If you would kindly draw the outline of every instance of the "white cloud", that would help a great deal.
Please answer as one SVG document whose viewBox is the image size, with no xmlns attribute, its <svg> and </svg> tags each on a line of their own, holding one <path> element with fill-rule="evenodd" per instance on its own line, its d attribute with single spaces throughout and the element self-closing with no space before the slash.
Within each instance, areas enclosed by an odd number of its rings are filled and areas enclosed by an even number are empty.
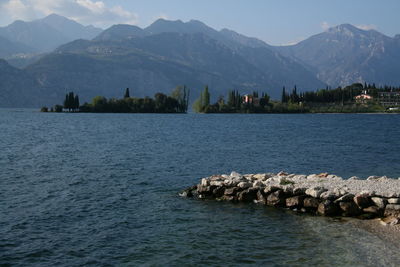
<svg viewBox="0 0 400 267">
<path fill-rule="evenodd" d="M 365 24 L 360 24 L 362 25 L 356 25 L 357 28 L 364 30 L 376 30 L 377 28 L 377 26 L 372 24 L 367 24 L 369 25 Z"/>
<path fill-rule="evenodd" d="M 321 28 L 325 31 L 329 29 L 331 27 L 328 22 L 325 21 L 320 24 Z"/>
<path fill-rule="evenodd" d="M 31 20 L 43 17 L 50 14 L 55 13 L 75 20 L 83 24 L 90 24 L 101 27 L 107 27 L 113 24 L 121 23 L 134 24 L 138 24 L 138 18 L 137 14 L 125 9 L 121 6 L 117 5 L 113 6 L 108 6 L 104 1 L 90 0 L 0 0 L 0 24 L 5 24 L 10 23 L 14 20 L 18 19 L 25 20 Z"/>
</svg>

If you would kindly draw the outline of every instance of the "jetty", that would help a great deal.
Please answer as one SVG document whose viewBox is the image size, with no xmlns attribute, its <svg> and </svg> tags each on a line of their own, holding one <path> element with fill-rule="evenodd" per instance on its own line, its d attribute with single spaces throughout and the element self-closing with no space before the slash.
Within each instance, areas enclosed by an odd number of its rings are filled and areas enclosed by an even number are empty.
<svg viewBox="0 0 400 267">
<path fill-rule="evenodd" d="M 253 202 L 258 204 L 290 209 L 297 212 L 310 213 L 325 216 L 332 216 L 355 217 L 362 219 L 382 218 L 382 223 L 391 225 L 400 224 L 400 178 L 395 179 L 384 176 L 371 176 L 366 179 L 361 179 L 355 176 L 345 179 L 336 175 L 326 173 L 306 175 L 290 174 L 282 171 L 278 173 L 246 174 L 242 175 L 236 172 L 230 174 L 214 175 L 201 179 L 200 183 L 184 190 L 179 195 L 183 197 L 191 197 L 201 199 L 211 199 L 220 201 L 239 202 Z"/>
</svg>

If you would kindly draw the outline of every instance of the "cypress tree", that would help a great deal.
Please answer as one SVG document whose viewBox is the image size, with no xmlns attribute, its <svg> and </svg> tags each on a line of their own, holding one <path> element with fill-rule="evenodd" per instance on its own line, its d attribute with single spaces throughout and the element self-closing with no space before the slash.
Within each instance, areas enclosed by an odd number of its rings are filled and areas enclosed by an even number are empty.
<svg viewBox="0 0 400 267">
<path fill-rule="evenodd" d="M 130 98 L 130 95 L 129 88 L 126 88 L 124 95 L 124 98 Z"/>
<path fill-rule="evenodd" d="M 78 111 L 79 111 L 80 104 L 79 100 L 79 96 L 77 95 L 75 95 L 74 102 L 74 109 Z"/>
<path fill-rule="evenodd" d="M 285 86 L 284 85 L 282 92 L 281 101 L 282 103 L 286 103 L 287 102 L 287 98 Z"/>
</svg>

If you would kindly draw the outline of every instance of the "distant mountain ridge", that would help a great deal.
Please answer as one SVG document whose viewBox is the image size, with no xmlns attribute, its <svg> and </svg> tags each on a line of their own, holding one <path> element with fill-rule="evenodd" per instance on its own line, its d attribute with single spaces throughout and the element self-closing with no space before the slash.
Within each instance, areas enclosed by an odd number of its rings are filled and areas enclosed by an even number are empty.
<svg viewBox="0 0 400 267">
<path fill-rule="evenodd" d="M 254 39 L 237 34 L 226 34 L 227 30 L 222 33 L 213 29 L 198 21 L 187 22 L 159 20 L 144 29 L 127 25 L 115 25 L 104 31 L 92 40 L 77 40 L 59 47 L 52 53 L 27 67 L 26 71 L 39 78 L 42 86 L 58 93 L 61 98 L 65 93 L 63 88 L 73 88 L 84 101 L 100 94 L 109 97 L 119 97 L 121 88 L 130 87 L 137 96 L 151 96 L 158 91 L 167 92 L 177 85 L 185 84 L 192 89 L 192 97 L 197 97 L 198 92 L 207 84 L 215 98 L 226 93 L 230 89 L 236 89 L 244 92 L 256 90 L 267 91 L 273 98 L 278 98 L 284 85 L 291 87 L 297 84 L 299 89 L 325 87 L 325 84 L 316 79 L 313 74 L 292 60 L 282 56 L 264 43 L 254 45 Z"/>
<path fill-rule="evenodd" d="M 167 93 L 175 86 L 185 84 L 192 89 L 191 95 L 194 99 L 205 85 L 209 85 L 213 96 L 225 95 L 228 90 L 237 89 L 243 92 L 264 91 L 276 99 L 280 98 L 282 86 L 286 86 L 289 90 L 295 85 L 301 91 L 365 81 L 378 84 L 400 84 L 399 66 L 400 34 L 392 38 L 375 31 L 365 31 L 348 24 L 339 25 L 292 46 L 273 47 L 260 40 L 240 34 L 228 29 L 218 31 L 199 21 L 193 20 L 186 22 L 160 19 L 144 29 L 131 25 L 115 25 L 95 35 L 92 27 L 86 27 L 59 16 L 52 15 L 31 26 L 18 22 L 9 25 L 11 29 L 21 24 L 23 28 L 40 26 L 41 30 L 48 29 L 48 23 L 53 25 L 54 35 L 53 46 L 62 39 L 57 32 L 63 31 L 62 38 L 71 38 L 85 36 L 57 46 L 54 51 L 32 59 L 28 66 L 21 71 L 3 63 L 1 67 L 9 73 L 0 77 L 5 80 L 0 84 L 0 106 L 4 105 L 1 99 L 1 93 L 7 92 L 7 106 L 20 105 L 37 106 L 58 104 L 68 90 L 78 93 L 82 101 L 88 101 L 95 96 L 120 97 L 122 88 L 130 87 L 134 95 L 141 97 L 159 92 Z M 10 95 L 10 88 L 17 92 L 22 81 L 29 85 L 28 93 L 19 95 Z M 0 29 L 0 55 L 2 46 L 1 27 Z M 19 76 L 24 77 L 19 83 L 14 82 Z M 23 40 L 29 37 L 15 38 L 16 42 Z M 4 38 L 5 44 L 14 42 Z M 35 91 L 35 98 L 29 95 Z M 70 25 L 63 30 L 64 25 Z"/>
<path fill-rule="evenodd" d="M 293 46 L 275 47 L 279 52 L 288 57 L 292 58 L 306 66 L 311 70 L 315 72 L 317 78 L 326 83 L 332 86 L 342 86 L 357 82 L 366 82 L 380 84 L 387 84 L 396 85 L 400 84 L 400 44 L 398 35 L 392 38 L 382 34 L 375 30 L 363 30 L 349 24 L 343 24 L 338 26 L 331 28 L 324 32 L 313 36 Z"/>
<path fill-rule="evenodd" d="M 53 14 L 41 19 L 40 19 L 29 22 L 18 20 L 5 27 L 0 27 L 0 36 L 10 41 L 18 44 L 24 47 L 19 50 L 18 53 L 28 53 L 35 52 L 39 53 L 46 52 L 50 52 L 60 45 L 64 44 L 71 41 L 82 38 L 87 39 L 91 39 L 98 35 L 103 30 L 90 26 L 84 26 L 74 21 L 58 15 Z"/>
</svg>

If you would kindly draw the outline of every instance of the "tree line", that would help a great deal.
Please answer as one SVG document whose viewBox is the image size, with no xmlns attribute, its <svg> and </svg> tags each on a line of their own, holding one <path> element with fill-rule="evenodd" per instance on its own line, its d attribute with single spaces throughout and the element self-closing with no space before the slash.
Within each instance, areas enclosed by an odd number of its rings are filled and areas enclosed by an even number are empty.
<svg viewBox="0 0 400 267">
<path fill-rule="evenodd" d="M 71 92 L 67 94 L 62 105 L 55 105 L 50 111 L 60 112 L 65 111 L 71 112 L 116 113 L 186 113 L 189 105 L 189 98 L 190 90 L 185 87 L 187 86 L 177 86 L 172 92 L 170 96 L 162 93 L 156 93 L 153 98 L 147 97 L 141 98 L 131 97 L 129 88 L 126 88 L 122 99 L 112 98 L 108 99 L 103 96 L 95 96 L 90 103 L 84 103 L 83 105 L 79 105 L 79 96 Z M 47 107 L 43 107 L 41 111 L 45 112 L 49 111 Z"/>
</svg>

